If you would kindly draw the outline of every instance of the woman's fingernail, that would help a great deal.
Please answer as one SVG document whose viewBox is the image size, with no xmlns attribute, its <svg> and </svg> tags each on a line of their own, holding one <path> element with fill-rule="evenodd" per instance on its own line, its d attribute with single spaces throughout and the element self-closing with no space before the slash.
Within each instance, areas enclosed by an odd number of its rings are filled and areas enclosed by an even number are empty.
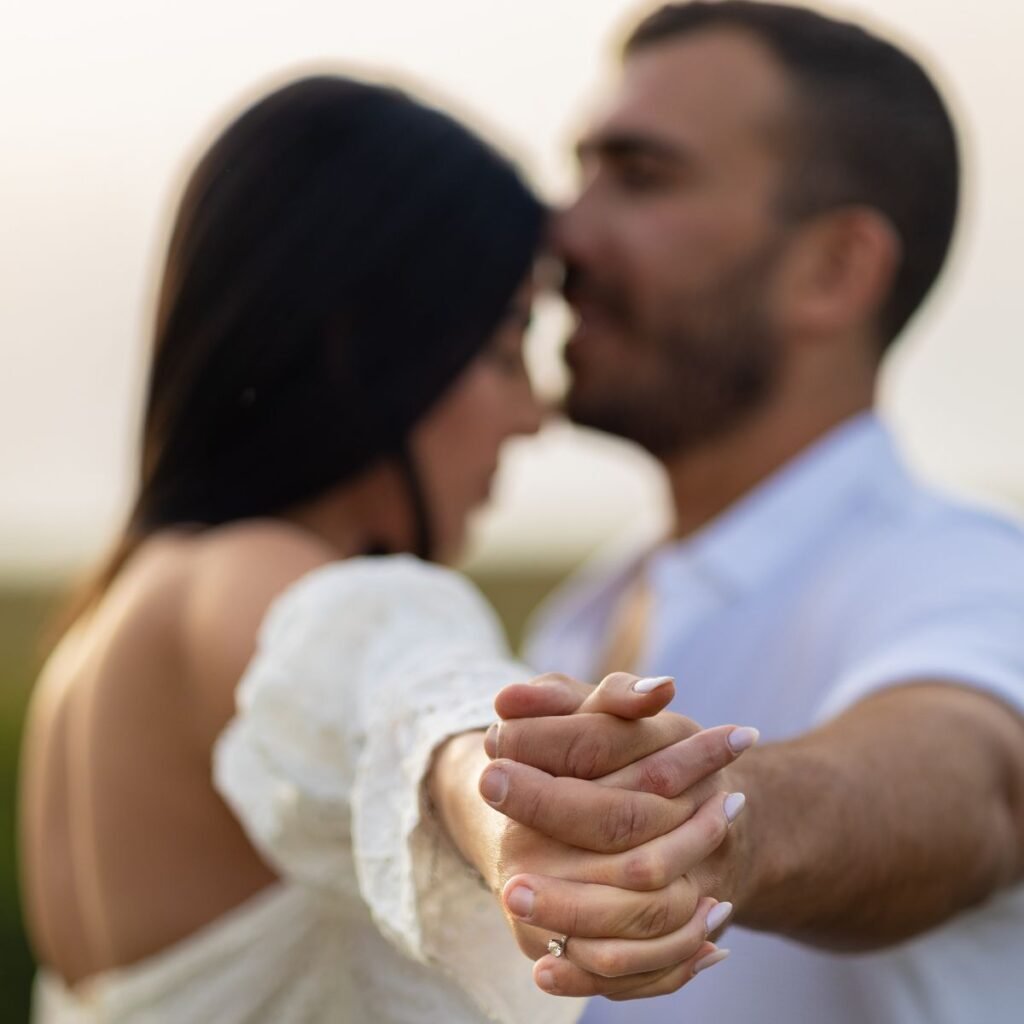
<svg viewBox="0 0 1024 1024">
<path fill-rule="evenodd" d="M 706 934 L 710 934 L 722 926 L 732 913 L 733 909 L 732 903 L 727 901 L 716 904 L 709 912 L 706 918 L 705 925 L 705 930 Z"/>
<path fill-rule="evenodd" d="M 538 972 L 536 980 L 539 987 L 545 991 L 552 994 L 557 993 L 557 989 L 553 972 L 547 969 L 543 969 Z"/>
<path fill-rule="evenodd" d="M 733 753 L 738 754 L 748 749 L 756 744 L 760 735 L 759 730 L 752 727 L 738 727 L 730 732 L 727 738 L 727 742 Z"/>
<path fill-rule="evenodd" d="M 717 949 L 716 951 L 706 956 L 696 963 L 692 974 L 696 975 L 705 970 L 725 960 L 730 954 L 730 950 L 726 949 Z"/>
<path fill-rule="evenodd" d="M 746 802 L 745 794 L 741 793 L 731 793 L 724 799 L 723 808 L 726 817 L 729 823 L 733 823 L 743 810 Z"/>
<path fill-rule="evenodd" d="M 633 691 L 639 694 L 648 694 L 665 685 L 674 682 L 674 678 L 670 676 L 660 676 L 658 677 L 645 677 L 637 680 L 632 687 Z"/>
<path fill-rule="evenodd" d="M 535 901 L 535 893 L 527 887 L 522 885 L 517 885 L 506 895 L 506 904 L 509 910 L 518 917 L 527 918 L 532 914 Z"/>
<path fill-rule="evenodd" d="M 485 751 L 490 758 L 496 758 L 497 754 L 499 723 L 493 723 L 488 729 L 485 735 L 484 744 Z"/>
<path fill-rule="evenodd" d="M 508 788 L 508 780 L 507 773 L 501 768 L 488 768 L 483 772 L 479 785 L 479 791 L 486 801 L 492 804 L 500 804 L 506 796 Z"/>
</svg>

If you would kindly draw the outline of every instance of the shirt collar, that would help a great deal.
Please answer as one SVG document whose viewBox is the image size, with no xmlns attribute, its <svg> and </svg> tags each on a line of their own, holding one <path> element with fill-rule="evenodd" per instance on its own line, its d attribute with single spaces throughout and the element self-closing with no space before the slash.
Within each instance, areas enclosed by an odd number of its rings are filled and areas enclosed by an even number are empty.
<svg viewBox="0 0 1024 1024">
<path fill-rule="evenodd" d="M 695 575 L 725 598 L 755 589 L 796 559 L 811 541 L 849 512 L 851 492 L 887 490 L 907 479 L 888 431 L 874 412 L 864 412 L 842 423 L 770 476 L 706 526 L 688 538 L 662 546 L 651 556 L 647 565 L 653 587 L 669 594 L 679 586 L 692 582 Z"/>
</svg>

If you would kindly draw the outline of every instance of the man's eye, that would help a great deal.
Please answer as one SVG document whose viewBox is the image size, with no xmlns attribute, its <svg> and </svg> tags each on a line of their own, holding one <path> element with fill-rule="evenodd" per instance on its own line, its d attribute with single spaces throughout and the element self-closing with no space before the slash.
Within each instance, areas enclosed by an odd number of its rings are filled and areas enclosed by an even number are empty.
<svg viewBox="0 0 1024 1024">
<path fill-rule="evenodd" d="M 633 191 L 651 191 L 662 187 L 667 183 L 666 176 L 662 170 L 648 165 L 638 163 L 634 164 L 624 164 L 619 168 L 617 177 L 621 185 Z"/>
</svg>

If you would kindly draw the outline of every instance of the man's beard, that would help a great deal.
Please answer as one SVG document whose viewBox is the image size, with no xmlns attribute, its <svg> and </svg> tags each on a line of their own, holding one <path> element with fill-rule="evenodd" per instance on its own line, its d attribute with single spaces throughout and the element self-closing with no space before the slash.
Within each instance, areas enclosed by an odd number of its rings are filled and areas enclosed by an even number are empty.
<svg viewBox="0 0 1024 1024">
<path fill-rule="evenodd" d="M 759 249 L 713 288 L 694 296 L 677 294 L 646 324 L 621 292 L 594 282 L 578 267 L 567 268 L 566 296 L 580 295 L 601 308 L 635 347 L 636 357 L 622 374 L 588 370 L 586 382 L 570 386 L 565 402 L 565 411 L 574 422 L 632 440 L 660 459 L 681 455 L 736 428 L 772 396 L 779 376 L 783 352 L 767 304 L 768 281 L 779 250 L 777 243 Z"/>
</svg>

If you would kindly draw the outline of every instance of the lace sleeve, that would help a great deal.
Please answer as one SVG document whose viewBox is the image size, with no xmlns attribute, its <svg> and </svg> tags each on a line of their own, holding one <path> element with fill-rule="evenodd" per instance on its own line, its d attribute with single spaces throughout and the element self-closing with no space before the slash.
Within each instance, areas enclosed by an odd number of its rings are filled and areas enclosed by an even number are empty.
<svg viewBox="0 0 1024 1024">
<path fill-rule="evenodd" d="M 579 1001 L 551 999 L 532 986 L 529 962 L 519 953 L 493 896 L 482 888 L 425 809 L 422 784 L 435 749 L 452 735 L 485 726 L 494 720 L 493 699 L 500 686 L 531 674 L 511 658 L 496 618 L 472 585 L 453 572 L 401 556 L 340 562 L 311 573 L 280 597 L 266 618 L 255 655 L 237 690 L 237 714 L 218 742 L 214 755 L 214 782 L 244 826 L 252 842 L 282 876 L 331 894 L 359 895 L 382 933 L 409 957 L 437 966 L 466 990 L 489 1016 L 501 1020 L 572 1021 L 580 1013 Z M 496 959 L 509 969 L 494 972 Z"/>
</svg>

